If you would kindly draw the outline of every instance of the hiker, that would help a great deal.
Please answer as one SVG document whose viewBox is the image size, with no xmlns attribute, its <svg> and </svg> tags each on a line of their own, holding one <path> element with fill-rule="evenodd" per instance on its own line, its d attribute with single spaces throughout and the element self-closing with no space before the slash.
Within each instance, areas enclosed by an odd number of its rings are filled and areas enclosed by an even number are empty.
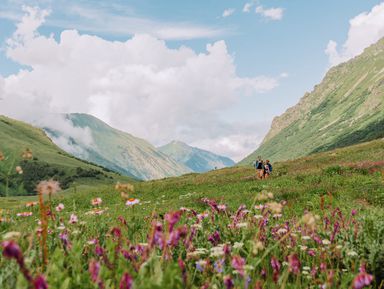
<svg viewBox="0 0 384 289">
<path fill-rule="evenodd" d="M 266 162 L 264 166 L 264 178 L 268 178 L 272 172 L 272 166 L 269 160 L 266 160 Z"/>
<path fill-rule="evenodd" d="M 264 164 L 262 158 L 261 160 L 261 156 L 259 156 L 255 163 L 255 168 L 257 172 L 257 176 L 259 179 L 263 179 L 264 175 Z"/>
</svg>

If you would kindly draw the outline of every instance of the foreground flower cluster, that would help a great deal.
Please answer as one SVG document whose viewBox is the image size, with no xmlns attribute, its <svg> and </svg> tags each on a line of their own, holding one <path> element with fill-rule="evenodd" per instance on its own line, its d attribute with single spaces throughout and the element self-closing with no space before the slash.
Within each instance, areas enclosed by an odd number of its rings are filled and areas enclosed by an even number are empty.
<svg viewBox="0 0 384 289">
<path fill-rule="evenodd" d="M 69 288 L 124 288 L 330 288 L 363 288 L 373 285 L 373 276 L 367 271 L 365 263 L 351 247 L 359 232 L 359 225 L 355 218 L 357 213 L 353 211 L 345 215 L 340 209 L 322 204 L 321 213 L 317 214 L 307 211 L 295 217 L 285 217 L 286 202 L 275 200 L 273 194 L 265 192 L 257 195 L 251 208 L 243 205 L 232 212 L 226 205 L 205 197 L 200 200 L 205 209 L 198 211 L 184 207 L 162 215 L 154 212 L 143 220 L 139 220 L 134 217 L 119 216 L 111 227 L 102 227 L 103 216 L 98 216 L 98 231 L 92 231 L 82 223 L 82 215 L 67 211 L 63 204 L 57 204 L 54 210 L 44 204 L 44 210 L 35 232 L 35 239 L 22 246 L 16 242 L 21 235 L 17 232 L 11 232 L 1 244 L 3 257 L 18 264 L 21 275 L 15 271 L 30 288 L 55 288 L 66 281 Z M 87 214 L 100 215 L 107 209 L 101 207 L 103 202 L 100 197 L 89 201 L 94 208 Z M 128 212 L 132 213 L 139 200 L 126 198 L 122 196 Z M 142 226 L 135 229 L 134 225 L 141 222 Z M 29 252 L 24 254 L 21 247 Z"/>
</svg>

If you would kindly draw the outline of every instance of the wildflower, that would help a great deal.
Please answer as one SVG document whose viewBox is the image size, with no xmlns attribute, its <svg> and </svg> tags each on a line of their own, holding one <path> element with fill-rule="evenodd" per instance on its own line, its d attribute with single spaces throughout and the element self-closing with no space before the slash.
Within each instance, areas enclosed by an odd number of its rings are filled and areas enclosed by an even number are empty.
<svg viewBox="0 0 384 289">
<path fill-rule="evenodd" d="M 39 203 L 37 202 L 27 202 L 26 205 L 26 207 L 33 207 L 37 205 Z"/>
<path fill-rule="evenodd" d="M 273 218 L 277 219 L 282 217 L 282 214 L 275 214 L 274 213 Z"/>
<path fill-rule="evenodd" d="M 257 219 L 261 219 L 264 217 L 261 215 L 254 215 L 254 218 Z"/>
<path fill-rule="evenodd" d="M 222 273 L 223 271 L 223 270 L 225 259 L 221 258 L 223 259 L 218 259 L 220 260 L 215 261 L 214 266 L 215 271 L 218 273 Z"/>
<path fill-rule="evenodd" d="M 370 285 L 371 284 L 373 280 L 373 276 L 365 272 L 361 272 L 354 278 L 353 283 L 353 289 L 360 289 Z"/>
<path fill-rule="evenodd" d="M 58 182 L 51 179 L 52 180 L 46 181 L 41 181 L 37 186 L 37 191 L 42 194 L 50 195 L 55 193 L 59 191 L 60 189 L 59 183 Z"/>
<path fill-rule="evenodd" d="M 281 234 L 286 234 L 287 233 L 287 229 L 283 228 L 280 228 L 277 232 L 277 233 L 283 235 Z"/>
<path fill-rule="evenodd" d="M 216 246 L 210 249 L 211 253 L 210 256 L 213 257 L 219 257 L 224 255 L 224 245 L 220 245 Z"/>
<path fill-rule="evenodd" d="M 298 254 L 293 254 L 289 256 L 288 257 L 289 267 L 289 271 L 297 275 L 298 274 L 300 273 L 300 269 L 301 265 L 300 261 L 297 255 Z M 304 270 L 304 267 L 303 268 Z"/>
<path fill-rule="evenodd" d="M 203 260 L 198 260 L 200 261 L 196 261 L 196 269 L 201 272 L 203 272 L 207 264 L 207 261 Z"/>
<path fill-rule="evenodd" d="M 0 151 L 0 161 L 3 161 L 5 158 L 4 154 Z"/>
<path fill-rule="evenodd" d="M 221 204 L 217 206 L 218 210 L 221 211 L 225 211 L 227 208 L 228 207 L 224 204 Z"/>
<path fill-rule="evenodd" d="M 303 245 L 299 245 L 299 246 L 301 250 L 302 251 L 306 251 L 308 247 Z"/>
<path fill-rule="evenodd" d="M 191 228 L 202 229 L 202 225 L 200 224 L 193 224 L 192 223 Z"/>
<path fill-rule="evenodd" d="M 78 222 L 78 218 L 75 214 L 71 214 L 69 222 L 70 224 L 74 224 Z"/>
<path fill-rule="evenodd" d="M 268 208 L 272 211 L 272 213 L 276 214 L 280 214 L 282 211 L 283 206 L 279 203 L 275 202 L 271 202 L 266 204 Z"/>
<path fill-rule="evenodd" d="M 353 209 L 352 208 L 351 215 L 354 216 L 357 214 L 357 210 Z"/>
<path fill-rule="evenodd" d="M 315 216 L 312 213 L 308 212 L 309 213 L 305 213 L 302 218 L 302 221 L 309 229 L 314 230 L 315 230 L 316 226 L 316 220 Z"/>
<path fill-rule="evenodd" d="M 16 259 L 17 262 L 21 262 L 22 258 L 23 260 L 22 252 L 20 248 L 17 243 L 12 240 L 10 241 L 5 241 L 1 243 L 1 247 L 3 248 L 3 252 L 2 252 L 4 257 L 9 259 L 13 258 Z"/>
<path fill-rule="evenodd" d="M 272 257 L 271 260 L 271 265 L 274 271 L 278 271 L 276 272 L 280 271 L 281 265 L 277 258 L 276 257 Z"/>
<path fill-rule="evenodd" d="M 202 213 L 197 215 L 198 220 L 201 221 L 209 216 L 210 215 L 206 212 L 204 212 Z"/>
<path fill-rule="evenodd" d="M 211 242 L 212 245 L 215 246 L 220 242 L 220 233 L 217 231 L 216 230 L 213 234 L 208 237 L 208 241 Z"/>
<path fill-rule="evenodd" d="M 353 257 L 358 256 L 358 253 L 354 251 L 349 251 L 348 250 L 347 255 Z"/>
<path fill-rule="evenodd" d="M 171 212 L 166 214 L 165 217 L 165 219 L 168 223 L 168 231 L 171 232 L 172 232 L 175 224 L 180 220 L 181 216 L 181 212 L 179 211 L 174 211 L 176 212 Z"/>
<path fill-rule="evenodd" d="M 304 240 L 309 240 L 312 238 L 309 236 L 305 236 L 307 235 L 300 237 Z"/>
<path fill-rule="evenodd" d="M 48 289 L 48 285 L 43 275 L 39 275 L 39 276 L 35 278 L 33 282 L 34 286 L 35 289 Z"/>
<path fill-rule="evenodd" d="M 64 230 L 65 229 L 65 225 L 61 223 L 59 227 L 56 228 L 59 230 Z"/>
<path fill-rule="evenodd" d="M 101 204 L 102 203 L 102 199 L 100 198 L 95 198 L 91 200 L 91 204 L 94 206 L 97 206 Z"/>
<path fill-rule="evenodd" d="M 100 215 L 104 213 L 107 209 L 108 208 L 102 209 L 94 208 L 96 209 L 94 209 L 90 211 L 85 213 L 87 215 Z"/>
<path fill-rule="evenodd" d="M 100 269 L 100 263 L 93 259 L 92 259 L 89 264 L 89 272 L 91 276 L 91 280 L 94 282 L 97 282 Z"/>
<path fill-rule="evenodd" d="M 207 254 L 208 250 L 204 248 L 199 248 L 191 252 L 189 252 L 187 253 L 187 257 L 195 257 Z"/>
<path fill-rule="evenodd" d="M 23 174 L 23 168 L 22 170 L 21 166 L 16 166 L 15 171 L 19 174 Z"/>
<path fill-rule="evenodd" d="M 133 206 L 141 202 L 140 201 L 140 200 L 133 198 L 131 198 L 126 201 L 126 206 Z"/>
<path fill-rule="evenodd" d="M 57 212 L 61 212 L 65 207 L 64 208 L 64 204 L 60 203 L 55 207 L 55 209 Z"/>
<path fill-rule="evenodd" d="M 260 241 L 256 241 L 258 242 L 254 242 L 253 245 L 252 250 L 253 248 L 252 253 L 255 255 L 257 255 L 259 251 L 263 250 L 264 248 L 264 246 L 262 242 Z"/>
<path fill-rule="evenodd" d="M 233 256 L 232 261 L 231 263 L 233 268 L 242 276 L 244 276 L 244 271 L 245 259 L 239 256 Z"/>
<path fill-rule="evenodd" d="M 233 246 L 234 249 L 238 249 L 242 248 L 244 244 L 241 242 L 235 242 Z"/>
<path fill-rule="evenodd" d="M 88 241 L 87 240 L 87 244 L 92 245 L 97 244 L 97 239 L 92 239 Z"/>
<path fill-rule="evenodd" d="M 33 213 L 31 212 L 23 212 L 15 214 L 19 217 L 28 217 L 33 215 Z"/>
<path fill-rule="evenodd" d="M 28 148 L 22 153 L 22 158 L 27 160 L 31 160 L 33 157 L 32 151 Z"/>
<path fill-rule="evenodd" d="M 69 237 L 67 232 L 66 231 L 59 234 L 59 237 L 62 242 L 64 246 L 64 248 L 69 249 L 71 249 L 72 246 L 69 240 Z"/>
<path fill-rule="evenodd" d="M 327 239 L 323 239 L 322 242 L 323 245 L 329 245 L 332 243 Z"/>
<path fill-rule="evenodd" d="M 237 228 L 244 228 L 248 226 L 248 223 L 244 222 L 240 223 L 238 223 L 234 226 Z"/>
<path fill-rule="evenodd" d="M 122 289 L 128 289 L 132 288 L 133 283 L 133 279 L 132 278 L 128 273 L 124 273 L 121 278 L 119 288 Z"/>
<path fill-rule="evenodd" d="M 224 275 L 223 282 L 224 280 L 224 285 L 226 289 L 230 289 L 234 288 L 234 283 L 232 279 L 229 275 L 225 276 Z"/>
<path fill-rule="evenodd" d="M 260 205 L 256 205 L 253 207 L 257 210 L 263 210 L 266 206 L 262 204 L 258 204 Z"/>
</svg>

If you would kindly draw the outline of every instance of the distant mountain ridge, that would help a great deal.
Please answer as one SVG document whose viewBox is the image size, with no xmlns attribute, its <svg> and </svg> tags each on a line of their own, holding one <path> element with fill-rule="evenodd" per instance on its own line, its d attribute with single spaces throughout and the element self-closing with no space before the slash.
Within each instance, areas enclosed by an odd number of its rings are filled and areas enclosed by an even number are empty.
<svg viewBox="0 0 384 289">
<path fill-rule="evenodd" d="M 89 131 L 93 139 L 92 145 L 85 145 L 74 136 L 66 135 L 53 125 L 49 127 L 44 128 L 53 141 L 60 145 L 59 140 L 64 137 L 67 145 L 71 145 L 78 149 L 70 151 L 78 157 L 95 163 L 126 175 L 135 177 L 143 180 L 158 179 L 166 177 L 175 176 L 191 172 L 187 167 L 180 164 L 157 150 L 153 145 L 142 139 L 135 137 L 128 133 L 113 128 L 94 116 L 80 113 L 66 114 L 66 118 L 72 123 L 74 127 L 85 128 Z"/>
<path fill-rule="evenodd" d="M 306 93 L 297 105 L 290 108 L 282 115 L 274 119 L 270 130 L 257 150 L 240 162 L 240 164 L 250 164 L 258 155 L 277 161 L 291 159 L 317 152 L 323 151 L 384 137 L 384 38 L 380 41 L 366 49 L 362 54 L 348 61 L 330 69 L 321 83 L 315 87 L 311 93 Z"/>
<path fill-rule="evenodd" d="M 236 163 L 228 157 L 221 156 L 205 150 L 190 146 L 185 143 L 178 141 L 173 141 L 166 145 L 162 146 L 158 148 L 161 152 L 167 155 L 172 158 L 179 163 L 182 163 L 194 172 L 200 173 L 209 171 L 217 168 L 218 169 L 232 166 Z"/>
<path fill-rule="evenodd" d="M 32 195 L 36 194 L 35 189 L 37 183 L 43 180 L 47 180 L 52 178 L 60 182 L 60 186 L 64 189 L 68 188 L 75 182 L 79 185 L 92 178 L 93 182 L 101 182 L 105 184 L 110 184 L 120 180 L 121 181 L 134 180 L 131 178 L 123 177 L 106 169 L 91 163 L 83 161 L 67 153 L 54 144 L 49 137 L 45 134 L 43 130 L 21 121 L 16 120 L 0 115 L 0 152 L 2 156 L 0 160 L 0 196 L 8 195 Z M 22 153 L 28 149 L 30 156 L 27 160 L 22 157 Z M 15 166 L 20 166 L 23 174 L 17 174 L 15 170 Z M 8 187 L 5 176 L 10 173 Z"/>
</svg>

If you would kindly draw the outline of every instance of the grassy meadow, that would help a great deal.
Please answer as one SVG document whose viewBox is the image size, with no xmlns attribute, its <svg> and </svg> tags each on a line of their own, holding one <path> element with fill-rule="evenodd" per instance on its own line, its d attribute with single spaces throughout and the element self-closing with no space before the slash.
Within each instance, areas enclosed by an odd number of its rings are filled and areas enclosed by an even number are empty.
<svg viewBox="0 0 384 289">
<path fill-rule="evenodd" d="M 49 194 L 54 185 L 45 183 L 40 187 L 41 196 L 4 197 L 0 199 L 0 237 L 3 253 L 0 257 L 0 288 L 84 288 L 365 288 L 384 288 L 384 141 L 379 140 L 274 164 L 273 176 L 265 180 L 257 180 L 252 166 L 236 167 L 213 171 L 203 174 L 190 174 L 175 178 L 143 182 L 131 181 L 129 185 L 116 185 L 117 177 L 109 181 L 86 178 L 71 185 L 68 189 Z M 121 182 L 128 181 L 122 177 Z"/>
</svg>

